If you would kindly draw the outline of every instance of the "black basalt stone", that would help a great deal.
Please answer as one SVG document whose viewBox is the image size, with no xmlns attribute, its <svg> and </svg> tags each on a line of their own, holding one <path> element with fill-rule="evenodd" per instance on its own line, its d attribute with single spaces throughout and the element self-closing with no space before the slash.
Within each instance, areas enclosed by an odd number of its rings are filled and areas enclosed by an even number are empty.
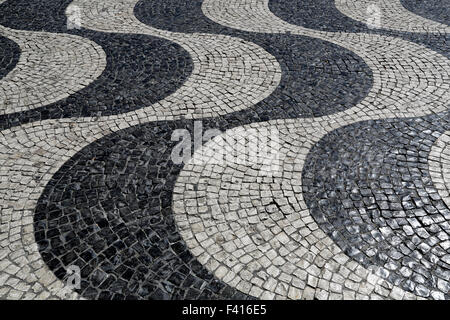
<svg viewBox="0 0 450 320">
<path fill-rule="evenodd" d="M 436 259 L 438 265 L 443 263 L 442 259 L 431 254 L 432 250 L 444 251 L 442 255 L 450 253 L 439 247 L 442 241 L 436 236 L 440 233 L 448 233 L 449 218 L 444 215 L 449 210 L 435 189 L 426 165 L 417 171 L 419 157 L 411 157 L 405 162 L 397 154 L 404 153 L 411 155 L 421 153 L 427 158 L 433 143 L 441 134 L 450 129 L 450 112 L 417 118 L 364 121 L 339 128 L 322 138 L 311 150 L 307 157 L 303 171 L 304 197 L 312 216 L 319 225 L 341 248 L 350 257 L 365 266 L 378 265 L 384 268 L 388 281 L 420 296 L 428 296 L 429 292 L 437 289 L 435 279 L 445 280 L 450 274 L 449 268 L 440 274 L 436 273 Z M 412 188 L 408 188 L 398 173 L 403 165 L 411 172 L 417 172 L 417 180 Z M 358 192 L 363 201 L 356 201 L 347 195 Z M 371 168 L 383 172 L 383 176 L 370 176 Z M 401 266 L 406 266 L 411 269 L 411 276 L 402 272 Z M 320 200 L 323 194 L 327 194 L 326 201 Z M 432 142 L 422 144 L 425 139 Z M 443 292 L 448 300 L 448 292 Z M 371 209 L 378 207 L 381 211 Z M 424 207 L 421 202 L 427 203 Z"/>
<path fill-rule="evenodd" d="M 171 191 L 176 180 L 165 178 L 169 175 L 176 177 L 182 166 L 173 164 L 170 159 L 172 149 L 176 142 L 166 141 L 167 147 L 163 153 L 155 152 L 161 142 L 157 133 L 163 128 L 169 134 L 177 129 L 186 128 L 193 130 L 193 123 L 188 121 L 150 123 L 133 127 L 109 135 L 91 144 L 79 152 L 56 173 L 58 184 L 50 181 L 37 204 L 35 218 L 35 232 L 41 244 L 39 247 L 42 257 L 49 267 L 61 278 L 66 277 L 65 270 L 69 265 L 75 264 L 82 269 L 82 280 L 80 292 L 84 297 L 92 299 L 187 299 L 195 297 L 209 299 L 252 298 L 238 292 L 215 278 L 209 271 L 192 256 L 178 232 L 173 218 L 170 205 L 165 209 L 156 210 L 155 204 L 171 203 Z M 119 166 L 121 175 L 127 182 L 118 190 L 104 183 L 95 185 L 91 182 L 98 179 L 97 162 L 110 165 L 112 170 L 102 172 L 102 181 L 116 179 Z M 160 187 L 157 194 L 148 194 L 142 202 L 142 207 L 134 207 L 137 185 L 145 185 L 148 178 L 152 180 L 152 185 Z M 57 197 L 52 197 L 58 188 L 70 189 L 78 185 L 81 191 L 70 193 L 71 202 L 67 203 Z M 73 208 L 73 203 L 78 203 L 75 210 L 81 213 L 78 223 L 67 223 L 68 219 L 61 219 Z M 162 172 L 163 166 L 171 168 L 163 176 L 136 175 L 133 170 L 126 170 L 130 166 L 145 173 L 149 167 L 151 172 Z M 85 185 L 96 190 L 91 202 L 79 202 L 78 198 L 82 197 Z M 71 236 L 59 237 L 63 228 L 66 235 L 77 235 L 80 244 L 75 247 L 68 246 Z M 129 146 L 127 152 L 123 152 L 123 146 Z M 47 244 L 48 239 L 54 241 L 51 245 Z M 212 126 L 207 121 L 205 127 Z M 151 216 L 148 208 L 153 208 Z M 90 158 L 90 165 L 85 165 Z M 97 157 L 97 152 L 103 156 Z M 162 190 L 170 191 L 165 194 Z M 52 229 L 46 230 L 51 225 Z"/>
<path fill-rule="evenodd" d="M 246 32 L 226 27 L 218 24 L 204 16 L 201 9 L 202 1 L 198 0 L 157 0 L 153 1 L 141 0 L 136 5 L 134 11 L 137 18 L 144 23 L 157 28 L 177 32 L 190 33 L 199 32 L 229 35 L 252 42 L 260 46 L 277 59 L 282 69 L 282 79 L 276 90 L 267 98 L 247 110 L 226 115 L 230 118 L 238 118 L 241 124 L 245 123 L 282 118 L 316 117 L 330 114 L 345 110 L 357 104 L 361 99 L 365 97 L 372 85 L 372 72 L 361 58 L 344 48 L 322 40 L 307 37 L 284 34 L 269 34 Z"/>
<path fill-rule="evenodd" d="M 83 29 L 67 29 L 65 9 L 71 1 L 46 0 L 40 1 L 19 0 L 0 3 L 0 24 L 8 27 L 25 30 L 73 34 L 90 40 L 101 46 L 106 54 L 107 65 L 103 73 L 89 85 L 68 97 L 51 104 L 22 112 L 0 115 L 0 130 L 30 122 L 40 120 L 72 117 L 97 116 L 104 116 L 124 113 L 149 106 L 173 93 L 181 86 L 191 73 L 193 69 L 193 62 L 187 51 L 177 44 L 167 40 L 151 36 L 139 34 L 120 34 L 106 33 Z M 11 54 L 6 54 L 5 58 L 0 61 L 0 78 L 3 74 L 2 66 Z M 4 44 L 5 40 L 0 39 L 0 51 Z"/>
</svg>

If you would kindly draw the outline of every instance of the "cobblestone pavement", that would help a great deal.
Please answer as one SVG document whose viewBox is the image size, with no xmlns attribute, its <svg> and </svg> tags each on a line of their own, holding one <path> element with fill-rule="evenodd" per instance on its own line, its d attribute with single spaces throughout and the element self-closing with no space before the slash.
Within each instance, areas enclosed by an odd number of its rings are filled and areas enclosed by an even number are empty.
<svg viewBox="0 0 450 320">
<path fill-rule="evenodd" d="M 447 1 L 377 0 L 0 0 L 0 299 L 450 299 L 450 8 Z"/>
</svg>

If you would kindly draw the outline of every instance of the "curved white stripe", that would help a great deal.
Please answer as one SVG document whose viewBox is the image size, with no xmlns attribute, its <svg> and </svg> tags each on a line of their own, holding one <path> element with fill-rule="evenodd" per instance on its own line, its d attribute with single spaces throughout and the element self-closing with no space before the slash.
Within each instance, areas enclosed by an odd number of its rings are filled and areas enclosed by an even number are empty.
<svg viewBox="0 0 450 320">
<path fill-rule="evenodd" d="M 310 215 L 303 198 L 301 173 L 308 149 L 334 126 L 327 122 L 328 130 L 324 128 L 325 124 L 309 119 L 274 121 L 249 125 L 233 129 L 225 133 L 234 139 L 228 141 L 224 134 L 208 142 L 185 166 L 178 178 L 173 196 L 173 209 L 178 227 L 191 252 L 218 278 L 244 292 L 263 299 L 343 299 L 376 299 L 381 298 L 414 299 L 418 297 L 386 282 L 380 275 L 388 271 L 374 265 L 367 269 L 347 257 L 340 249 L 319 227 Z M 278 158 L 242 164 L 222 157 L 236 152 L 241 156 L 249 153 L 248 142 L 266 138 L 269 146 L 278 131 L 280 139 Z"/>
<path fill-rule="evenodd" d="M 113 2 L 105 0 L 73 0 L 70 5 L 77 8 L 81 14 L 82 18 L 80 20 L 82 27 L 103 32 L 124 33 L 140 33 L 163 36 L 164 35 L 171 35 L 171 32 L 159 30 L 146 25 L 140 22 L 134 15 L 134 7 L 139 0 L 118 0 Z"/>
<path fill-rule="evenodd" d="M 369 26 L 378 28 L 402 31 L 411 32 L 442 33 L 450 33 L 450 26 L 422 17 L 411 12 L 404 7 L 399 0 L 335 0 L 336 8 L 344 14 L 356 20 L 364 23 L 368 23 Z"/>
<path fill-rule="evenodd" d="M 60 298 L 78 299 L 79 296 L 66 287 L 48 268 L 39 253 L 34 237 L 33 217 L 37 201 L 48 182 L 61 165 L 79 150 L 95 140 L 108 133 L 108 128 L 94 122 L 82 124 L 69 119 L 62 120 L 51 120 L 29 124 L 17 128 L 1 131 L 0 144 L 2 151 L 0 158 L 0 209 L 2 213 L 0 217 L 0 240 L 0 255 L 3 266 L 0 271 L 0 278 L 15 284 L 13 288 L 15 295 L 9 293 L 4 298 L 22 298 L 35 299 Z"/>
<path fill-rule="evenodd" d="M 124 118 L 120 120 L 114 119 L 108 121 L 104 118 L 92 119 L 62 119 L 34 122 L 0 132 L 0 205 L 0 273 L 0 287 L 5 284 L 13 289 L 4 296 L 0 293 L 0 299 L 46 299 L 50 298 L 59 299 L 82 299 L 79 295 L 66 286 L 64 282 L 58 279 L 43 261 L 34 238 L 34 213 L 38 200 L 47 184 L 60 167 L 79 151 L 93 142 L 113 132 L 142 123 L 139 119 Z M 146 120 L 151 121 L 156 119 L 151 117 Z"/>
<path fill-rule="evenodd" d="M 227 36 L 214 36 L 206 34 L 196 34 L 177 38 L 177 42 L 190 52 L 194 65 L 194 70 L 183 86 L 168 98 L 144 109 L 140 112 L 151 110 L 151 113 L 160 116 L 194 118 L 212 117 L 246 109 L 250 107 L 269 96 L 277 87 L 281 79 L 281 67 L 276 59 L 256 44 Z"/>
<path fill-rule="evenodd" d="M 281 78 L 281 68 L 275 58 L 256 44 L 237 38 L 222 35 L 174 33 L 155 29 L 144 24 L 137 20 L 132 12 L 137 0 L 121 0 L 114 3 L 104 0 L 77 0 L 71 3 L 79 7 L 83 15 L 82 23 L 83 27 L 99 31 L 108 32 L 138 33 L 165 38 L 182 46 L 192 57 L 194 65 L 194 70 L 184 85 L 171 96 L 160 102 L 136 112 L 144 115 L 150 113 L 165 119 L 181 117 L 188 118 L 197 118 L 221 115 L 248 108 L 270 95 L 277 87 Z"/>
<path fill-rule="evenodd" d="M 350 50 L 362 58 L 373 71 L 374 83 L 371 91 L 361 103 L 353 108 L 340 113 L 329 116 L 335 118 L 339 122 L 341 118 L 348 122 L 350 116 L 356 121 L 363 119 L 374 119 L 390 117 L 401 117 L 418 116 L 446 110 L 449 106 L 450 94 L 450 60 L 443 56 L 423 46 L 397 38 L 385 36 L 360 33 L 322 32 L 288 24 L 272 14 L 268 6 L 268 0 L 205 0 L 202 7 L 204 14 L 213 21 L 234 28 L 256 32 L 277 33 L 287 32 L 322 39 L 336 44 Z"/>
<path fill-rule="evenodd" d="M 100 76 L 106 66 L 106 56 L 102 48 L 94 42 L 78 36 L 64 34 L 15 30 L 0 26 L 0 34 L 14 41 L 20 46 L 21 54 L 17 65 L 5 77 L 0 80 L 0 114 L 13 113 L 32 109 L 52 103 L 62 99 L 87 86 Z"/>
</svg>

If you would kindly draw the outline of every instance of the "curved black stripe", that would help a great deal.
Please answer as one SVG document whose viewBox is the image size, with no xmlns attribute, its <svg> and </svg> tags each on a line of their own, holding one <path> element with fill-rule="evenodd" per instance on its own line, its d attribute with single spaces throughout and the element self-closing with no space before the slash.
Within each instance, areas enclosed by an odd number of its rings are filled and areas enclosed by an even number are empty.
<svg viewBox="0 0 450 320">
<path fill-rule="evenodd" d="M 35 237 L 43 259 L 58 278 L 64 279 L 68 265 L 75 265 L 81 268 L 82 282 L 80 292 L 84 297 L 102 299 L 246 299 L 252 298 L 239 292 L 213 277 L 192 255 L 178 232 L 173 218 L 171 206 L 173 188 L 178 174 L 182 166 L 173 164 L 169 157 L 176 142 L 170 142 L 173 131 L 177 129 L 187 129 L 193 133 L 192 122 L 176 121 L 151 123 L 132 127 L 109 135 L 84 148 L 62 166 L 47 185 L 38 202 L 35 213 Z M 217 127 L 213 122 L 204 122 L 205 127 Z"/>
<path fill-rule="evenodd" d="M 365 97 L 372 85 L 372 73 L 370 69 L 361 58 L 352 52 L 329 42 L 307 37 L 285 34 L 264 34 L 240 31 L 217 24 L 203 15 L 201 8 L 202 0 L 140 0 L 135 7 L 135 15 L 140 21 L 156 28 L 177 32 L 190 33 L 217 33 L 241 38 L 259 45 L 276 58 L 282 67 L 282 79 L 280 85 L 268 98 L 249 109 L 232 115 L 243 119 L 250 118 L 252 122 L 257 121 L 281 118 L 316 117 L 330 114 L 345 110 L 355 105 Z"/>
<path fill-rule="evenodd" d="M 134 13 L 137 19 L 146 24 L 159 29 L 175 32 L 192 33 L 198 32 L 224 34 L 232 34 L 239 31 L 231 29 L 216 23 L 205 16 L 202 12 L 201 7 L 204 0 L 159 0 L 153 1 L 141 0 L 135 4 Z"/>
<path fill-rule="evenodd" d="M 304 198 L 313 217 L 319 225 L 341 248 L 345 253 L 365 266 L 377 265 L 388 269 L 387 280 L 396 285 L 422 296 L 429 296 L 433 290 L 439 290 L 449 298 L 448 290 L 443 290 L 443 286 L 450 288 L 450 267 L 448 257 L 450 249 L 444 245 L 450 231 L 450 211 L 440 197 L 432 182 L 428 169 L 428 155 L 435 140 L 445 131 L 450 129 L 450 112 L 420 118 L 367 121 L 357 123 L 340 128 L 328 134 L 311 149 L 304 166 L 302 179 L 303 183 Z"/>
<path fill-rule="evenodd" d="M 0 116 L 0 130 L 38 120 L 63 118 L 64 117 L 105 116 L 123 113 L 146 107 L 166 97 L 176 91 L 190 75 L 193 69 L 193 63 L 189 53 L 180 46 L 170 41 L 152 36 L 132 34 L 113 34 L 81 29 L 75 29 L 67 30 L 66 20 L 64 12 L 67 4 L 71 1 L 60 1 L 50 0 L 33 2 L 20 0 L 16 1 L 8 1 L 0 5 L 0 10 L 11 15 L 1 15 L 0 23 L 9 27 L 28 30 L 54 32 L 64 32 L 84 37 L 101 45 L 107 56 L 107 66 L 103 73 L 91 84 L 67 98 L 48 105 L 27 111 L 14 113 Z"/>
<path fill-rule="evenodd" d="M 382 25 L 380 29 L 369 29 L 366 24 L 355 20 L 343 14 L 337 9 L 333 0 L 269 0 L 269 9 L 277 16 L 281 19 L 292 24 L 312 29 L 332 32 L 367 33 L 384 35 L 396 37 L 423 45 L 449 58 L 450 58 L 450 51 L 447 44 L 450 43 L 450 34 L 432 34 L 403 32 L 384 29 Z M 436 7 L 429 10 L 435 12 L 442 11 L 444 18 L 448 10 L 445 5 L 441 3 L 437 5 L 438 0 L 436 0 Z M 432 6 L 424 5 L 427 8 Z"/>
<path fill-rule="evenodd" d="M 12 70 L 13 70 L 19 60 L 20 56 L 20 47 L 13 41 L 5 37 L 0 36 L 0 80 L 4 77 Z"/>
<path fill-rule="evenodd" d="M 343 14 L 336 8 L 334 0 L 279 0 L 273 1 L 269 0 L 269 9 L 277 16 L 288 23 L 301 26 L 306 28 L 332 32 L 342 31 L 345 32 L 366 32 L 370 30 L 365 24 L 355 20 Z"/>
</svg>

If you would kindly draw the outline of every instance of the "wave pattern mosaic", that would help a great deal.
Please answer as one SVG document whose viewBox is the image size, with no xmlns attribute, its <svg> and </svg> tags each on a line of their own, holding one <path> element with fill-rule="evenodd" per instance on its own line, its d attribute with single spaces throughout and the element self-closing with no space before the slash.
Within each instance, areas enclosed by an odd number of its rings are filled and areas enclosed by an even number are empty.
<svg viewBox="0 0 450 320">
<path fill-rule="evenodd" d="M 0 0 L 0 299 L 450 299 L 450 18 L 446 1 L 260 0 Z"/>
</svg>

